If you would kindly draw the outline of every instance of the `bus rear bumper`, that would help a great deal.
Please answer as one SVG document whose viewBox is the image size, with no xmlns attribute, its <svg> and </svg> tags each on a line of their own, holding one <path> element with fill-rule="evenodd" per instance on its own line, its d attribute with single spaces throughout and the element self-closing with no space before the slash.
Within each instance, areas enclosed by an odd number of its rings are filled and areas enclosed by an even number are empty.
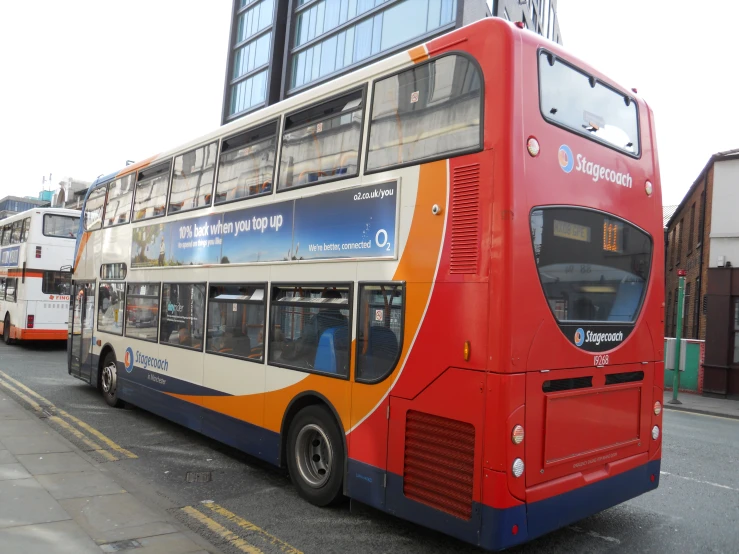
<svg viewBox="0 0 739 554">
<path fill-rule="evenodd" d="M 657 488 L 659 483 L 660 469 L 660 460 L 655 460 L 609 478 L 559 495 L 518 507 L 506 509 L 498 509 L 488 506 L 483 506 L 482 520 L 481 547 L 491 550 L 500 550 L 529 541 L 566 526 Z"/>
<path fill-rule="evenodd" d="M 11 325 L 11 329 L 10 333 L 11 337 L 17 340 L 34 340 L 63 341 L 68 339 L 68 332 L 66 329 L 62 330 L 38 329 L 22 329 Z"/>
</svg>

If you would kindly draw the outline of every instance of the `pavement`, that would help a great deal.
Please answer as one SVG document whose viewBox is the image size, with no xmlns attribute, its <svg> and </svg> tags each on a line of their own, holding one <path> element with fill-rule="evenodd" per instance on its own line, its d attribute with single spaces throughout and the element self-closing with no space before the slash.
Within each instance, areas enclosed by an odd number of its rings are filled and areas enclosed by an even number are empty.
<svg viewBox="0 0 739 554">
<path fill-rule="evenodd" d="M 678 394 L 678 400 L 681 404 L 671 404 L 668 402 L 672 400 L 672 390 L 665 390 L 663 405 L 665 409 L 695 413 L 735 419 L 739 419 L 739 401 L 721 398 L 706 397 L 699 394 L 680 392 Z"/>
<path fill-rule="evenodd" d="M 200 554 L 217 552 L 198 536 L 183 528 L 165 512 L 143 504 L 116 482 L 104 467 L 6 394 L 0 391 L 0 508 L 0 552 L 34 554 L 60 553 L 65 554 L 96 554 L 118 552 L 135 552 L 139 554 Z"/>
</svg>

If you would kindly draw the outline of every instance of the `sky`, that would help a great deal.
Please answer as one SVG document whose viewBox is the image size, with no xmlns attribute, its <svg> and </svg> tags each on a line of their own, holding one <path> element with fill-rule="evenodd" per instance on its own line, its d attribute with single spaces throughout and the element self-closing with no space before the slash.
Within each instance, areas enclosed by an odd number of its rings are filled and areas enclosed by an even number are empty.
<svg viewBox="0 0 739 554">
<path fill-rule="evenodd" d="M 130 0 L 123 2 L 92 0 L 37 0 L 33 2 L 0 2 L 0 162 L 3 167 L 0 195 L 37 196 L 50 173 L 55 190 L 60 179 L 70 177 L 89 181 L 123 167 L 127 160 L 137 161 L 191 140 L 220 126 L 220 122 L 232 0 Z M 731 71 L 736 42 L 733 26 L 739 19 L 739 4 L 731 0 L 711 1 L 710 17 L 699 19 L 700 11 L 678 8 L 678 4 L 661 0 L 558 0 L 558 12 L 564 45 L 570 52 L 627 88 L 636 87 L 655 113 L 664 204 L 677 204 L 714 152 L 739 148 L 739 112 L 735 103 L 739 81 Z"/>
</svg>

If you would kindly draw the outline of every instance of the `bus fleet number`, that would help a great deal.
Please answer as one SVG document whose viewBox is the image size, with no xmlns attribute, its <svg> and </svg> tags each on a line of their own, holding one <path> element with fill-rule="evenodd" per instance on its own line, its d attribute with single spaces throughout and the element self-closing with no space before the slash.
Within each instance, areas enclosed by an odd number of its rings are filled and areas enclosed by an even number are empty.
<svg viewBox="0 0 739 554">
<path fill-rule="evenodd" d="M 597 366 L 604 366 L 609 364 L 609 355 L 595 355 L 594 358 L 594 365 Z"/>
</svg>

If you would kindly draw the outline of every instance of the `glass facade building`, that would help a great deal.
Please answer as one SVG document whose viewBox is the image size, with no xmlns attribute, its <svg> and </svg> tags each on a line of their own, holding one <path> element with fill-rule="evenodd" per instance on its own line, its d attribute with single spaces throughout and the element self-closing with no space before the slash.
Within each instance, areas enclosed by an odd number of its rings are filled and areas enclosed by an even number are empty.
<svg viewBox="0 0 739 554">
<path fill-rule="evenodd" d="M 556 0 L 529 0 L 523 3 L 516 0 L 234 0 L 222 118 L 224 124 L 239 117 L 357 68 L 482 18 L 492 15 L 525 22 L 528 28 L 561 43 L 556 15 Z"/>
<path fill-rule="evenodd" d="M 8 196 L 0 199 L 0 220 L 33 208 L 50 206 L 48 201 L 25 197 Z"/>
</svg>

